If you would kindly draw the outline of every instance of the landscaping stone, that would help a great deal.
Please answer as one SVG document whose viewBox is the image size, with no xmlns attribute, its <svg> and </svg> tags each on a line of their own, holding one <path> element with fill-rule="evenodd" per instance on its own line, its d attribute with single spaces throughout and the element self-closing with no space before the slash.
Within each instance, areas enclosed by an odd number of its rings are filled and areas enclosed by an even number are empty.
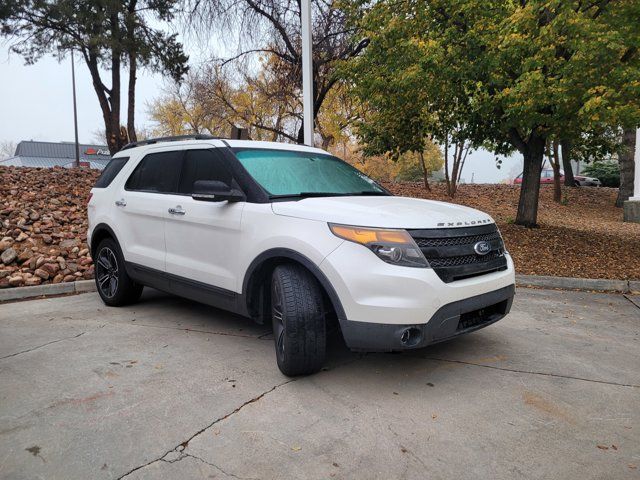
<svg viewBox="0 0 640 480">
<path fill-rule="evenodd" d="M 0 260 L 1 258 L 3 264 L 8 265 L 14 262 L 18 256 L 16 251 L 12 248 L 7 248 L 9 249 L 4 250 L 2 254 L 0 256 Z"/>
</svg>

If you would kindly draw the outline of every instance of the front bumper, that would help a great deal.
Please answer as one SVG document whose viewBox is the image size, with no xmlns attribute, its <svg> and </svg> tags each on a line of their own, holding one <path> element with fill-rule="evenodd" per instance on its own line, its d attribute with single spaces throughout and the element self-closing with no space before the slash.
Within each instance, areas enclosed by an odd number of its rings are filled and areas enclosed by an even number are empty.
<svg viewBox="0 0 640 480">
<path fill-rule="evenodd" d="M 398 351 L 419 348 L 442 341 L 483 328 L 503 318 L 510 310 L 515 292 L 515 284 L 500 289 L 447 304 L 438 309 L 428 322 L 423 324 L 394 324 L 363 322 L 346 320 L 339 320 L 345 342 L 350 349 L 357 351 Z"/>
</svg>

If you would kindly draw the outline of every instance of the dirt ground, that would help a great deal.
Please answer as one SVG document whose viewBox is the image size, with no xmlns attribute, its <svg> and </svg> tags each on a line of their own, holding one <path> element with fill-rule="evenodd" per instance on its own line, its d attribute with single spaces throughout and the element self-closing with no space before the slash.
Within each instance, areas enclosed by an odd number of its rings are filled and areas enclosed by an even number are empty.
<svg viewBox="0 0 640 480">
<path fill-rule="evenodd" d="M 434 184 L 430 193 L 419 183 L 385 184 L 394 194 L 446 201 L 467 205 L 487 212 L 497 221 L 519 274 L 640 280 L 640 224 L 623 223 L 622 210 L 614 207 L 617 190 L 606 188 L 568 188 L 563 191 L 563 204 L 552 202 L 552 186 L 542 186 L 538 217 L 540 228 L 528 229 L 514 225 L 520 187 L 505 185 L 462 185 L 455 199 L 447 198 L 444 184 Z M 0 264 L 0 287 L 18 286 L 93 278 L 93 267 L 85 244 L 86 232 L 86 205 L 88 194 L 100 172 L 95 171 L 66 169 L 43 169 L 0 167 L 0 249 L 9 263 Z M 11 255 L 4 252 L 10 249 L 14 250 Z"/>
<path fill-rule="evenodd" d="M 384 185 L 395 194 L 451 202 L 477 208 L 488 213 L 496 220 L 503 235 L 508 249 L 514 259 L 517 273 L 523 274 L 594 278 L 625 279 L 640 280 L 640 224 L 622 222 L 622 210 L 614 206 L 618 189 L 606 188 L 563 188 L 563 202 L 559 204 L 553 201 L 553 186 L 542 186 L 538 214 L 539 228 L 527 229 L 514 224 L 520 190 L 518 186 L 504 185 L 462 185 L 454 199 L 448 198 L 444 184 L 431 185 L 431 192 L 425 191 L 424 186 L 418 183 L 396 183 Z"/>
</svg>

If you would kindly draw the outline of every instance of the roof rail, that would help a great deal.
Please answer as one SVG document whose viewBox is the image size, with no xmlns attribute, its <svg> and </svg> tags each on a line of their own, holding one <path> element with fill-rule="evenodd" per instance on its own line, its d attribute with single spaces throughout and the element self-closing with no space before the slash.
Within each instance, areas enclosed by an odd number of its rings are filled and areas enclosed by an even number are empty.
<svg viewBox="0 0 640 480">
<path fill-rule="evenodd" d="M 135 142 L 131 142 L 122 147 L 121 150 L 124 150 L 144 145 L 148 145 L 162 142 L 166 142 L 186 140 L 192 139 L 195 140 L 204 140 L 221 139 L 221 137 L 218 137 L 207 134 L 189 134 L 191 135 L 186 135 L 170 136 L 154 138 L 144 140 Z"/>
</svg>

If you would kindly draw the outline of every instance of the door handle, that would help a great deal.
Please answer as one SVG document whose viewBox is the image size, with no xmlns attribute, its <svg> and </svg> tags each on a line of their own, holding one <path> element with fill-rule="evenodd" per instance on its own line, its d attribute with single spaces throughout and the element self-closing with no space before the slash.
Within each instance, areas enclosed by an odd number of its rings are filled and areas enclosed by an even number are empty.
<svg viewBox="0 0 640 480">
<path fill-rule="evenodd" d="M 121 207 L 122 207 L 126 206 L 126 201 L 124 199 L 120 199 L 120 200 L 115 201 L 115 205 Z"/>
<path fill-rule="evenodd" d="M 169 208 L 168 211 L 170 214 L 177 215 L 183 215 L 187 212 L 179 205 L 173 208 Z"/>
</svg>

